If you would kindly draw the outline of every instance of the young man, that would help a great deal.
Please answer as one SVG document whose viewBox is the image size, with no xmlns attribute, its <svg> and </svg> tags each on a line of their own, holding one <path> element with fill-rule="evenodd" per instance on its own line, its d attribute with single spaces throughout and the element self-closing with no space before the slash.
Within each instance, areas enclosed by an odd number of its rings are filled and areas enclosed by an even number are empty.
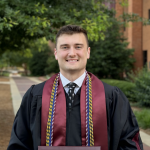
<svg viewBox="0 0 150 150">
<path fill-rule="evenodd" d="M 69 25 L 61 28 L 56 37 L 56 47 L 54 53 L 61 72 L 53 76 L 45 82 L 37 85 L 33 85 L 26 93 L 23 98 L 22 103 L 14 121 L 10 142 L 7 150 L 19 150 L 17 149 L 26 150 L 37 150 L 39 145 L 46 146 L 87 146 L 101 146 L 101 150 L 142 150 L 143 148 L 139 133 L 139 128 L 135 117 L 131 109 L 128 101 L 124 94 L 117 87 L 113 87 L 102 82 L 94 75 L 86 71 L 86 67 L 87 61 L 90 57 L 90 48 L 88 44 L 88 40 L 86 31 L 80 27 L 75 25 Z"/>
</svg>

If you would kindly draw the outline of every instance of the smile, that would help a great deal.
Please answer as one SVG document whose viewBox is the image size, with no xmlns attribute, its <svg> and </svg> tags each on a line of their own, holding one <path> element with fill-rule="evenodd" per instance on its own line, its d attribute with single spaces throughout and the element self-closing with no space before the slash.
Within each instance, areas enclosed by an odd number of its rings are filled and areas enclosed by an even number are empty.
<svg viewBox="0 0 150 150">
<path fill-rule="evenodd" d="M 77 62 L 79 60 L 65 60 L 68 62 Z"/>
</svg>

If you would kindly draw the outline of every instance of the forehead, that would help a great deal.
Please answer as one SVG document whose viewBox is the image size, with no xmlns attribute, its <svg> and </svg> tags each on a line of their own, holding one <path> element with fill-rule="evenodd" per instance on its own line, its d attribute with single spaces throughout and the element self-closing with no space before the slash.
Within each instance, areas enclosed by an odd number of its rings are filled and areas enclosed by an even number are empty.
<svg viewBox="0 0 150 150">
<path fill-rule="evenodd" d="M 74 44 L 78 43 L 82 44 L 86 44 L 86 39 L 84 34 L 82 33 L 76 33 L 72 34 L 71 35 L 69 34 L 63 34 L 58 37 L 57 41 L 57 45 L 68 44 Z"/>
</svg>

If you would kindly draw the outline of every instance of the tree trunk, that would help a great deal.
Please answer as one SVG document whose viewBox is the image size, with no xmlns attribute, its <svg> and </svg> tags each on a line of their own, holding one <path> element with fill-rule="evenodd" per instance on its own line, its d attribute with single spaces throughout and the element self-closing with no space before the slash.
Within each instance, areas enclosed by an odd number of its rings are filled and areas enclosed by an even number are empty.
<svg viewBox="0 0 150 150">
<path fill-rule="evenodd" d="M 29 75 L 28 74 L 27 69 L 27 64 L 25 62 L 23 65 L 25 76 Z"/>
</svg>

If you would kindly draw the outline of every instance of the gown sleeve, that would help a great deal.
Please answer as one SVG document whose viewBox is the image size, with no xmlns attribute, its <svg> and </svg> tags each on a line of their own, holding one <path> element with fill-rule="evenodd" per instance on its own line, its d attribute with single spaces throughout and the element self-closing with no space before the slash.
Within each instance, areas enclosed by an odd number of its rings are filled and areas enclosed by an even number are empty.
<svg viewBox="0 0 150 150">
<path fill-rule="evenodd" d="M 108 131 L 109 135 L 108 136 L 109 146 L 109 150 L 143 150 L 143 147 L 141 139 L 139 133 L 139 129 L 137 121 L 134 114 L 133 113 L 128 100 L 121 90 L 119 88 L 115 87 L 114 86 L 112 91 L 108 90 L 109 91 L 106 95 L 107 116 L 108 124 Z"/>
<path fill-rule="evenodd" d="M 33 98 L 32 94 L 32 90 L 34 86 L 35 85 L 31 86 L 24 96 L 22 100 L 22 102 L 14 120 L 13 127 L 12 126 L 12 131 L 10 141 L 7 150 L 29 150 L 33 149 L 32 134 L 31 136 L 30 125 L 30 115 L 31 103 Z"/>
</svg>

